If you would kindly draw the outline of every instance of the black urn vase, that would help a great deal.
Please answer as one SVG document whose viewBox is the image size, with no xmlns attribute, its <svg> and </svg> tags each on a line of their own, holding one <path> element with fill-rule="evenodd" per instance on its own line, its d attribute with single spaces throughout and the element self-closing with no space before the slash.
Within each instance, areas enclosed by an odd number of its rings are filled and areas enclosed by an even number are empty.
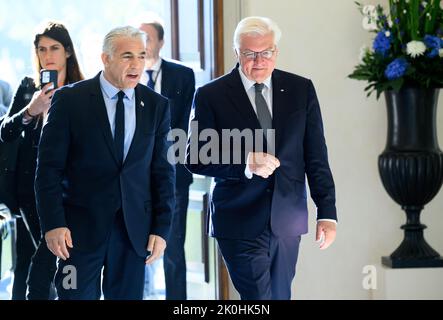
<svg viewBox="0 0 443 320">
<path fill-rule="evenodd" d="M 379 157 L 378 165 L 382 182 L 388 194 L 406 213 L 406 223 L 401 227 L 404 231 L 404 238 L 401 244 L 390 256 L 382 257 L 382 264 L 389 267 L 398 268 L 443 267 L 443 258 L 425 241 L 423 231 L 427 227 L 420 223 L 420 214 L 426 204 L 430 202 L 438 192 L 443 182 L 443 154 L 439 147 L 437 138 L 436 117 L 439 89 L 403 88 L 399 92 L 391 91 L 385 91 L 388 120 L 388 130 L 386 148 Z"/>
</svg>

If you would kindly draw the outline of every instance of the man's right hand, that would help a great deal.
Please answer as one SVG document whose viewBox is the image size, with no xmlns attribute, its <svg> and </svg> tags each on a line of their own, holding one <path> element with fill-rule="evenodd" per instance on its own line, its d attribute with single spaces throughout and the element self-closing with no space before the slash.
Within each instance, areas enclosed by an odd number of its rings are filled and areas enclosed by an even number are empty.
<svg viewBox="0 0 443 320">
<path fill-rule="evenodd" d="M 248 166 L 251 173 L 255 174 L 264 178 L 268 178 L 271 174 L 272 175 L 276 168 L 280 167 L 280 161 L 275 157 L 273 155 L 262 152 L 251 152 L 248 156 Z"/>
<path fill-rule="evenodd" d="M 67 247 L 73 248 L 72 242 L 71 233 L 69 229 L 65 227 L 53 229 L 45 233 L 45 238 L 48 249 L 55 255 L 63 260 L 67 260 L 69 257 L 69 253 Z"/>
</svg>

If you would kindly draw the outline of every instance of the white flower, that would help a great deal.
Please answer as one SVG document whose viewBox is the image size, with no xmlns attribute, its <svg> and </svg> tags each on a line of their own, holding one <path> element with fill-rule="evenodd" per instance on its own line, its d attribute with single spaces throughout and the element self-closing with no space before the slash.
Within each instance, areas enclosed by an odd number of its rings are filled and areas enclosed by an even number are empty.
<svg viewBox="0 0 443 320">
<path fill-rule="evenodd" d="M 443 49 L 439 49 L 439 55 L 442 59 L 443 57 Z"/>
<path fill-rule="evenodd" d="M 378 22 L 377 8 L 373 5 L 365 5 L 362 10 L 363 16 L 364 16 L 362 24 L 364 29 L 368 31 L 373 31 L 377 30 L 377 20 Z"/>
<path fill-rule="evenodd" d="M 377 24 L 376 19 L 374 19 L 370 17 L 365 16 L 363 19 L 362 25 L 365 30 L 369 31 L 373 31 L 377 30 Z"/>
<path fill-rule="evenodd" d="M 388 38 L 389 38 L 391 34 L 390 31 L 386 31 L 385 33 L 385 37 Z"/>
<path fill-rule="evenodd" d="M 389 27 L 392 28 L 393 27 L 393 23 L 391 17 L 388 17 L 387 22 Z"/>
<path fill-rule="evenodd" d="M 425 7 L 429 4 L 425 1 L 422 1 L 422 4 L 423 8 L 427 8 Z"/>
<path fill-rule="evenodd" d="M 407 45 L 406 51 L 408 55 L 409 55 L 413 58 L 423 55 L 426 50 L 426 45 L 421 41 L 410 41 Z"/>
<path fill-rule="evenodd" d="M 366 55 L 370 52 L 370 48 L 368 46 L 364 45 L 360 48 L 359 59 L 359 63 L 363 63 L 363 60 Z"/>
<path fill-rule="evenodd" d="M 364 6 L 362 11 L 365 16 L 372 16 L 376 15 L 376 7 L 373 5 L 366 5 Z"/>
</svg>

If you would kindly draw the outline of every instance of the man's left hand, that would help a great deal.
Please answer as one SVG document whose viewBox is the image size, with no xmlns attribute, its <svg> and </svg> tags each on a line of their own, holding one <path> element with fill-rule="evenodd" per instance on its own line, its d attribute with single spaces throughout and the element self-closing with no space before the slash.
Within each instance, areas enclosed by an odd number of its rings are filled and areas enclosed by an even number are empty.
<svg viewBox="0 0 443 320">
<path fill-rule="evenodd" d="M 316 233 L 316 240 L 317 242 L 321 241 L 319 249 L 323 250 L 329 247 L 334 241 L 336 237 L 336 223 L 329 221 L 319 221 L 317 222 Z"/>
<path fill-rule="evenodd" d="M 147 250 L 151 252 L 151 254 L 145 261 L 146 264 L 150 264 L 152 263 L 160 257 L 162 256 L 166 247 L 166 241 L 161 237 L 157 235 L 151 235 L 150 234 L 148 243 Z"/>
</svg>

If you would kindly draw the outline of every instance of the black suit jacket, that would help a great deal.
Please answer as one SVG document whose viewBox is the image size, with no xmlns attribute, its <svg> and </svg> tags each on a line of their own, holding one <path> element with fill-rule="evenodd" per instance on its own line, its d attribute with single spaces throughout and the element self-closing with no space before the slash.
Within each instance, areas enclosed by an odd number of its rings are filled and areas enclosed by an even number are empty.
<svg viewBox="0 0 443 320">
<path fill-rule="evenodd" d="M 169 99 L 169 103 L 171 112 L 171 128 L 184 130 L 184 132 L 188 132 L 189 117 L 192 105 L 192 102 L 195 90 L 195 78 L 193 70 L 185 66 L 162 59 L 161 69 L 162 67 L 161 94 Z M 192 182 L 192 175 L 183 165 L 184 159 L 180 159 L 180 163 L 177 164 L 176 169 L 176 188 L 187 188 Z"/>
<path fill-rule="evenodd" d="M 0 201 L 4 202 L 12 212 L 19 214 L 19 207 L 34 201 L 34 183 L 37 153 L 37 149 L 41 133 L 42 122 L 35 119 L 27 125 L 23 124 L 24 109 L 30 102 L 34 93 L 38 90 L 35 86 L 34 80 L 26 76 L 22 81 L 15 95 L 13 102 L 6 115 L 1 118 L 0 133 L 1 140 L 0 145 Z"/>
<path fill-rule="evenodd" d="M 54 94 L 47 122 L 43 128 L 39 151 L 35 186 L 38 212 L 40 216 L 43 232 L 60 227 L 67 227 L 71 230 L 74 246 L 81 250 L 92 250 L 105 240 L 112 225 L 116 212 L 122 208 L 130 240 L 137 253 L 142 257 L 146 257 L 146 247 L 149 234 L 156 234 L 167 240 L 174 203 L 174 189 L 175 169 L 167 160 L 167 150 L 170 145 L 166 138 L 170 128 L 170 118 L 167 100 L 144 86 L 139 85 L 135 88 L 136 104 L 136 130 L 128 153 L 122 168 L 118 164 L 113 139 L 99 81 L 99 75 L 92 79 L 62 88 Z"/>
<path fill-rule="evenodd" d="M 335 190 L 332 175 L 328 164 L 327 153 L 320 110 L 314 87 L 310 80 L 279 70 L 274 70 L 272 75 L 273 95 L 273 127 L 275 131 L 275 153 L 281 164 L 270 178 L 265 179 L 255 175 L 249 180 L 244 175 L 247 152 L 255 150 L 255 138 L 252 150 L 233 150 L 231 146 L 222 145 L 219 149 L 219 164 L 208 164 L 192 161 L 192 153 L 201 150 L 206 141 L 193 144 L 203 129 L 212 128 L 222 137 L 222 129 L 261 129 L 259 122 L 242 83 L 238 69 L 234 69 L 232 72 L 198 89 L 194 98 L 193 120 L 198 122 L 198 131 L 191 131 L 188 143 L 187 166 L 194 173 L 215 177 L 215 185 L 211 193 L 211 217 L 210 232 L 214 237 L 237 239 L 253 239 L 262 233 L 268 223 L 276 236 L 297 236 L 307 232 L 307 206 L 305 176 L 307 176 L 312 197 L 317 206 L 317 218 L 336 219 Z M 239 164 L 222 164 L 222 156 L 228 152 L 241 155 Z"/>
</svg>

